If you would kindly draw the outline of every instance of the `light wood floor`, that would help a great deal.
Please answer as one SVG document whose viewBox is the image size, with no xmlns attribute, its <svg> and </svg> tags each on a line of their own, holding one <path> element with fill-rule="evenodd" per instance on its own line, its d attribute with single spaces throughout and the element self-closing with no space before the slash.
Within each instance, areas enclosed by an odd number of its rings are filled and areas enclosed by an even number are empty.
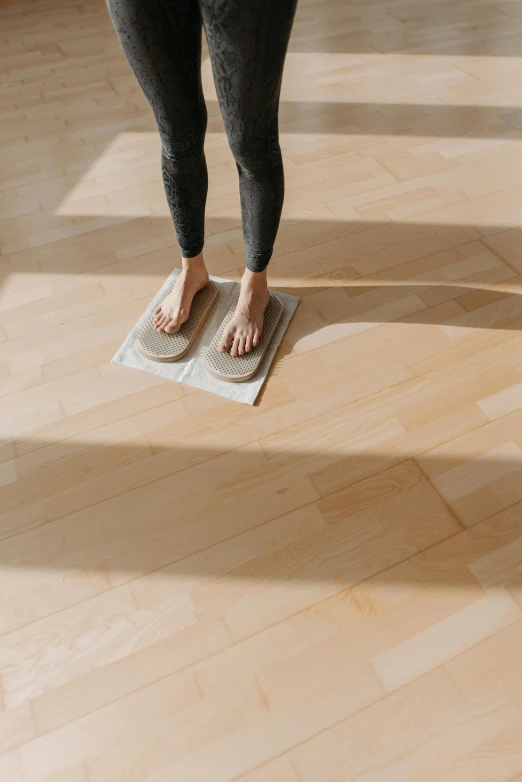
<svg viewBox="0 0 522 782">
<path fill-rule="evenodd" d="M 303 297 L 258 406 L 250 408 L 109 363 L 111 357 L 179 258 L 160 180 L 158 140 L 150 113 L 119 49 L 102 0 L 2 0 L 0 25 L 1 67 L 0 107 L 2 290 L 0 340 L 1 520 L 0 561 L 0 781 L 11 782 L 513 782 L 522 777 L 522 132 L 502 117 L 522 107 L 522 2 L 518 0 L 301 0 L 285 76 L 280 122 L 288 182 L 285 210 L 271 271 L 272 286 Z M 237 182 L 206 60 L 203 67 L 210 117 L 207 151 L 210 170 L 207 258 L 211 272 L 238 279 L 243 265 Z"/>
</svg>

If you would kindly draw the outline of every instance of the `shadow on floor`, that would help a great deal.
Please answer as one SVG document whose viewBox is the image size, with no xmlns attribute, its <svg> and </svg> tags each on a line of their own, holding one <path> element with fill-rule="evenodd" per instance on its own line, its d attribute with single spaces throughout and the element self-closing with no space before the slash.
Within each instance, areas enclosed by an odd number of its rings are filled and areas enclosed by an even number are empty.
<svg viewBox="0 0 522 782">
<path fill-rule="evenodd" d="M 509 252 L 512 256 L 522 229 L 499 226 L 320 220 L 282 220 L 274 257 L 269 268 L 274 289 L 303 297 L 292 324 L 293 342 L 314 333 L 317 329 L 348 324 L 370 324 L 396 322 L 428 324 L 476 329 L 519 329 L 522 315 L 522 299 L 518 292 L 521 283 L 518 272 L 491 250 L 501 249 L 508 232 Z M 169 218 L 147 216 L 114 226 L 122 252 L 136 255 L 128 259 L 114 262 L 109 254 L 97 250 L 91 235 L 42 246 L 38 250 L 38 258 L 27 263 L 23 253 L 14 254 L 4 267 L 6 280 L 13 273 L 53 275 L 76 274 L 122 277 L 122 282 L 137 275 L 152 275 L 158 278 L 158 288 L 179 261 L 174 231 Z M 211 274 L 236 277 L 244 262 L 240 219 L 210 218 L 207 222 L 207 263 Z M 32 317 L 49 307 L 48 299 L 32 302 Z M 149 249 L 159 236 L 164 237 L 164 247 L 155 252 Z M 16 317 L 23 321 L 25 314 L 20 311 Z M 355 332 L 346 327 L 346 337 Z M 511 262 L 518 263 L 518 257 L 510 257 Z M 72 312 L 72 321 L 79 316 Z"/>
<path fill-rule="evenodd" d="M 180 401 L 165 405 L 164 439 L 177 445 L 158 447 L 94 444 L 87 441 L 16 441 L 18 479 L 4 485 L 0 492 L 2 509 L 0 563 L 9 568 L 59 571 L 78 570 L 84 578 L 110 579 L 112 586 L 125 577 L 147 573 L 169 566 L 166 575 L 177 576 L 229 577 L 250 581 L 319 581 L 349 585 L 378 574 L 386 582 L 387 569 L 501 511 L 509 504 L 512 508 L 464 537 L 454 549 L 451 542 L 433 549 L 425 561 L 426 576 L 447 584 L 458 583 L 468 537 L 477 538 L 477 557 L 497 548 L 522 530 L 521 487 L 522 465 L 517 448 L 507 455 L 473 462 L 449 454 L 417 456 L 401 445 L 401 424 L 397 418 L 376 415 L 370 424 L 349 406 L 337 410 L 330 422 L 311 419 L 307 427 L 307 446 L 292 428 L 278 436 L 277 447 L 268 440 L 228 452 L 193 443 L 205 437 L 183 427 Z M 248 420 L 240 407 L 236 426 L 245 432 L 257 419 Z M 220 408 L 233 425 L 232 407 Z M 380 446 L 357 446 L 367 438 Z"/>
</svg>

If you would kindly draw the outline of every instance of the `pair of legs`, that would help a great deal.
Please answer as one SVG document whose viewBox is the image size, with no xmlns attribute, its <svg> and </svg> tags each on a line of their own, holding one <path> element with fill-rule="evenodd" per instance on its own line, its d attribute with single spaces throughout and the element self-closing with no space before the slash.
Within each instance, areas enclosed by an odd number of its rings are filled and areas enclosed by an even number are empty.
<svg viewBox="0 0 522 782">
<path fill-rule="evenodd" d="M 107 0 L 110 15 L 130 65 L 154 113 L 162 143 L 162 172 L 166 194 L 182 255 L 182 269 L 173 291 L 154 314 L 157 331 L 175 332 L 188 317 L 193 295 L 209 281 L 203 258 L 204 218 L 208 179 L 203 146 L 207 119 L 200 74 L 202 28 L 206 34 L 219 103 L 239 175 L 242 219 L 247 261 L 237 309 L 220 347 L 238 356 L 256 346 L 263 324 L 263 313 L 269 299 L 266 271 L 279 225 L 284 193 L 283 169 L 278 137 L 278 109 L 283 67 L 297 0 Z"/>
</svg>

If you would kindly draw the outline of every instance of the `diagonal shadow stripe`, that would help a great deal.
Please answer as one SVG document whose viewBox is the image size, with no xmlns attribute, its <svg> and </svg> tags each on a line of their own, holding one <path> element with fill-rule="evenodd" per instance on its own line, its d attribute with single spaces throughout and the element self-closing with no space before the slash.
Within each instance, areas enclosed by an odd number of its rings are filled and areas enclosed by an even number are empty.
<svg viewBox="0 0 522 782">
<path fill-rule="evenodd" d="M 516 0 L 507 0 L 501 3 L 484 0 L 477 2 L 462 0 L 458 3 L 448 3 L 443 0 L 418 0 L 415 4 L 371 2 L 360 0 L 344 4 L 341 0 L 326 0 L 298 8 L 296 23 L 289 47 L 289 52 L 334 54 L 349 53 L 366 53 L 431 55 L 473 57 L 520 57 L 521 10 Z"/>
<path fill-rule="evenodd" d="M 518 259 L 513 253 L 522 229 L 508 227 L 414 223 L 283 220 L 269 271 L 274 289 L 304 297 L 290 328 L 293 339 L 305 340 L 319 330 L 337 328 L 339 339 L 358 330 L 357 325 L 395 322 L 432 323 L 457 329 L 520 329 L 522 313 Z M 34 285 L 38 285 L 38 275 L 44 275 L 46 282 L 68 275 L 107 276 L 126 280 L 144 275 L 158 279 L 158 287 L 179 261 L 174 229 L 169 218 L 138 218 L 109 227 L 13 254 L 3 265 L 4 295 L 18 290 L 17 273 L 35 275 Z M 206 258 L 211 274 L 231 274 L 244 265 L 240 219 L 209 218 Z M 7 296 L 3 320 L 9 340 L 34 339 L 35 319 L 41 319 L 41 329 L 53 328 L 53 298 L 45 297 L 31 302 L 31 318 L 28 322 L 24 308 L 15 307 L 11 312 Z M 67 318 L 71 329 L 81 329 L 84 317 L 72 307 Z M 6 355 L 22 348 L 16 341 L 3 345 L 2 352 Z M 115 261 L 110 249 L 116 235 L 121 259 Z M 509 254 L 514 267 L 502 260 L 495 250 Z M 105 307 L 112 307 L 109 296 L 96 312 L 100 318 Z M 320 314 L 320 321 L 305 315 L 310 310 Z M 152 288 L 144 300 L 143 308 L 154 293 Z M 57 325 L 65 316 L 58 314 Z M 160 237 L 159 249 L 154 249 Z"/>
<path fill-rule="evenodd" d="M 3 515 L 0 530 L 0 564 L 16 569 L 102 571 L 107 574 L 131 576 L 167 567 L 166 575 L 228 576 L 241 579 L 334 581 L 346 586 L 377 573 L 383 553 L 376 540 L 403 524 L 406 509 L 410 536 L 418 541 L 429 532 L 425 528 L 426 516 L 438 517 L 445 532 L 455 533 L 493 514 L 472 499 L 485 486 L 504 476 L 515 484 L 522 470 L 520 451 L 513 447 L 513 455 L 481 457 L 475 467 L 461 458 L 420 456 L 391 444 L 401 437 L 397 434 L 375 451 L 332 444 L 327 449 L 251 448 L 227 451 L 184 444 L 161 448 L 69 442 L 18 440 L 13 445 L 20 454 L 30 449 L 32 458 L 17 457 L 22 467 L 19 480 L 1 488 Z M 368 524 L 365 508 L 385 506 L 389 495 L 395 495 L 395 510 L 386 511 L 386 525 L 375 523 L 375 534 L 356 543 L 356 529 Z M 302 531 L 305 508 L 316 505 L 327 524 Z M 416 551 L 406 544 L 398 550 L 396 562 L 410 558 Z M 258 548 L 245 545 L 248 534 L 262 544 Z M 452 585 L 455 576 L 449 568 L 442 581 Z M 203 556 L 197 554 L 214 545 L 222 548 Z M 429 485 L 425 474 L 432 476 L 440 496 Z M 4 607 L 9 614 L 9 599 L 6 593 Z M 497 513 L 505 508 L 499 496 Z M 512 495 L 513 503 L 521 499 L 519 492 Z M 376 545 L 374 570 L 371 550 Z M 454 510 L 450 511 L 441 501 L 441 496 Z M 324 439 L 334 435 L 324 428 Z M 294 567 L 289 564 L 293 550 L 295 557 Z M 382 481 L 374 479 L 381 472 Z"/>
<path fill-rule="evenodd" d="M 506 115 L 514 115 L 518 109 L 508 105 L 481 106 L 477 105 L 421 104 L 374 102 L 336 102 L 290 101 L 286 100 L 281 103 L 280 116 L 282 134 L 293 131 L 284 127 L 294 122 L 296 126 L 295 132 L 349 135 L 430 136 L 442 138 L 496 138 L 501 140 L 503 136 L 522 137 L 513 125 L 507 125 Z M 212 121 L 210 129 L 215 131 L 219 121 L 216 116 L 219 110 L 216 102 L 209 101 L 208 105 Z"/>
</svg>

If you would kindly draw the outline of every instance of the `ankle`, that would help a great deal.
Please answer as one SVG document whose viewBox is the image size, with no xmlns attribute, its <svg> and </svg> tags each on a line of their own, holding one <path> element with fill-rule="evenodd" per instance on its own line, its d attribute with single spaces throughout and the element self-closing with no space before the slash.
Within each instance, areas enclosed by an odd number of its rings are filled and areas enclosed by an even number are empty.
<svg viewBox="0 0 522 782">
<path fill-rule="evenodd" d="M 185 271 L 205 271 L 206 273 L 206 268 L 202 252 L 196 256 L 189 258 L 182 257 L 182 269 Z"/>
<path fill-rule="evenodd" d="M 247 268 L 246 268 L 242 277 L 241 284 L 241 288 L 255 293 L 262 293 L 267 290 L 267 274 L 266 270 L 259 272 L 253 272 Z"/>
</svg>

